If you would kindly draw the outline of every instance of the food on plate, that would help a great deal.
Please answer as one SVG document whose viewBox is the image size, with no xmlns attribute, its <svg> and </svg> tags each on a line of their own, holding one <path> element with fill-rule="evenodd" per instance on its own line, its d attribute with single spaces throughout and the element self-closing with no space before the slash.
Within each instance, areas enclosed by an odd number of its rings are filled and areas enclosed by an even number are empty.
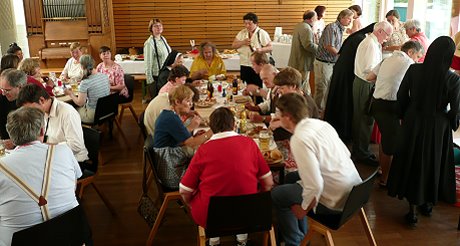
<svg viewBox="0 0 460 246">
<path fill-rule="evenodd" d="M 226 49 L 221 53 L 226 54 L 238 54 L 238 51 L 234 49 Z"/>
<path fill-rule="evenodd" d="M 247 133 L 249 136 L 258 136 L 260 132 L 260 131 L 264 129 L 262 126 L 257 126 L 255 127 L 250 131 Z"/>
<path fill-rule="evenodd" d="M 195 106 L 203 108 L 210 107 L 214 105 L 215 103 L 216 105 L 216 98 L 213 97 L 213 98 L 200 99 L 199 101 L 195 103 Z"/>
<path fill-rule="evenodd" d="M 234 102 L 239 103 L 246 103 L 250 101 L 250 98 L 246 96 L 234 96 Z"/>
<path fill-rule="evenodd" d="M 281 151 L 277 150 L 279 149 L 275 149 L 271 151 L 270 152 L 270 158 L 274 160 L 278 160 L 282 158 L 282 154 Z"/>
</svg>

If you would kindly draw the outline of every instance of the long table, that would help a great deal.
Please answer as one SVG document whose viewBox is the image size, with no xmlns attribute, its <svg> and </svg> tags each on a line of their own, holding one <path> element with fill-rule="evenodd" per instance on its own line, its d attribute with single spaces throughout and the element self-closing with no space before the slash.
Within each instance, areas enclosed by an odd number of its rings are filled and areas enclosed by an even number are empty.
<svg viewBox="0 0 460 246">
<path fill-rule="evenodd" d="M 122 67 L 125 74 L 144 74 L 145 72 L 145 62 L 142 60 L 125 60 L 121 61 L 114 61 Z M 228 55 L 228 58 L 223 59 L 227 71 L 239 71 L 240 69 L 240 60 L 239 55 Z M 190 70 L 191 66 L 193 62 L 193 58 L 184 58 L 184 66 L 188 68 Z"/>
</svg>

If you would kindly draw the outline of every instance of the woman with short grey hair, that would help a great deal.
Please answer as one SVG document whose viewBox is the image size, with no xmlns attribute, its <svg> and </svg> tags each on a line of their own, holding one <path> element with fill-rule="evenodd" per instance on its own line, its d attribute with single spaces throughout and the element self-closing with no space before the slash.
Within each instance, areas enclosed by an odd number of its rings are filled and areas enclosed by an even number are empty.
<svg viewBox="0 0 460 246">
<path fill-rule="evenodd" d="M 67 89 L 63 90 L 65 94 L 70 96 L 72 100 L 79 108 L 77 109 L 80 115 L 81 119 L 83 123 L 94 123 L 94 117 L 97 101 L 100 98 L 109 95 L 110 91 L 110 85 L 108 76 L 104 74 L 98 73 L 95 68 L 95 63 L 93 59 L 90 55 L 83 55 L 80 59 L 80 63 L 82 67 L 83 71 L 83 78 L 79 86 L 78 91 L 78 97 L 76 96 L 74 91 Z"/>
</svg>

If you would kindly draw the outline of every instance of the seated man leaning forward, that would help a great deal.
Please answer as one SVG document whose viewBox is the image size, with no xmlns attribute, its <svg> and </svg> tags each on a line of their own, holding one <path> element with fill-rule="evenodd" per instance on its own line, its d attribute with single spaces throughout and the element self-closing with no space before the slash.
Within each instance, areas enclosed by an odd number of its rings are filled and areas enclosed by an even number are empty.
<svg viewBox="0 0 460 246">
<path fill-rule="evenodd" d="M 154 147 L 157 148 L 170 147 L 185 146 L 194 148 L 205 142 L 212 134 L 211 130 L 199 135 L 193 136 L 191 132 L 199 126 L 201 122 L 201 117 L 197 115 L 193 116 L 189 125 L 185 127 L 180 117 L 188 114 L 191 110 L 192 105 L 193 91 L 188 87 L 184 85 L 179 85 L 169 92 L 169 98 L 170 108 L 162 111 L 156 120 L 154 132 Z"/>
<path fill-rule="evenodd" d="M 51 155 L 49 193 L 45 196 L 50 218 L 58 216 L 79 205 L 75 195 L 76 181 L 82 174 L 75 158 L 70 148 L 66 144 L 54 145 L 54 151 L 48 152 L 51 146 L 41 142 L 44 136 L 44 113 L 37 108 L 23 107 L 8 114 L 6 127 L 12 140 L 17 147 L 7 155 L 0 159 L 0 195 L 0 245 L 10 245 L 13 233 L 43 222 L 43 217 L 39 204 L 25 192 L 10 177 L 5 174 L 6 169 L 22 180 L 35 192 L 41 191 L 44 176 L 45 164 L 48 154 Z"/>
<path fill-rule="evenodd" d="M 56 144 L 64 142 L 69 146 L 78 162 L 82 162 L 88 159 L 88 152 L 84 144 L 83 133 L 80 116 L 76 110 L 69 104 L 51 97 L 49 95 L 45 89 L 35 84 L 28 84 L 22 88 L 18 95 L 17 102 L 18 106 L 34 107 L 42 110 L 45 114 L 45 122 L 44 143 Z"/>
<path fill-rule="evenodd" d="M 185 202 L 191 209 L 192 216 L 196 223 L 205 228 L 207 219 L 209 201 L 211 196 L 233 196 L 257 193 L 259 183 L 264 191 L 270 190 L 274 184 L 270 170 L 261 153 L 256 143 L 250 138 L 239 135 L 234 132 L 235 126 L 235 121 L 233 113 L 227 108 L 222 107 L 215 110 L 210 117 L 210 127 L 215 134 L 207 142 L 200 146 L 193 158 L 179 186 L 179 190 Z M 245 245 L 247 238 L 247 234 L 237 235 L 238 245 Z M 210 245 L 218 245 L 220 242 L 220 238 L 210 238 Z M 226 154 L 222 155 L 221 149 L 226 149 Z M 238 173 L 233 172 L 238 169 Z"/>
<path fill-rule="evenodd" d="M 285 240 L 286 246 L 299 245 L 307 230 L 306 215 L 311 208 L 316 213 L 324 213 L 324 210 L 343 210 L 347 197 L 353 186 L 362 181 L 351 159 L 349 150 L 341 140 L 333 127 L 326 122 L 308 117 L 308 106 L 305 98 L 297 93 L 291 93 L 282 96 L 277 103 L 277 113 L 283 128 L 293 133 L 290 144 L 293 155 L 298 167 L 298 173 L 297 182 L 285 184 L 274 188 L 272 192 L 273 203 L 276 210 L 281 234 Z"/>
</svg>

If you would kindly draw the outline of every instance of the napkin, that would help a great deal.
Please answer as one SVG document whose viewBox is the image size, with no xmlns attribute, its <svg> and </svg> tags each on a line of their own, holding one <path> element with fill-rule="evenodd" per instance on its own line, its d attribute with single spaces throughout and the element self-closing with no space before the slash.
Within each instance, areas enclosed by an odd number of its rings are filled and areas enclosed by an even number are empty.
<svg viewBox="0 0 460 246">
<path fill-rule="evenodd" d="M 118 55 L 115 55 L 114 59 L 115 57 L 115 61 L 121 62 L 122 60 L 122 56 L 120 54 L 116 54 Z"/>
</svg>

